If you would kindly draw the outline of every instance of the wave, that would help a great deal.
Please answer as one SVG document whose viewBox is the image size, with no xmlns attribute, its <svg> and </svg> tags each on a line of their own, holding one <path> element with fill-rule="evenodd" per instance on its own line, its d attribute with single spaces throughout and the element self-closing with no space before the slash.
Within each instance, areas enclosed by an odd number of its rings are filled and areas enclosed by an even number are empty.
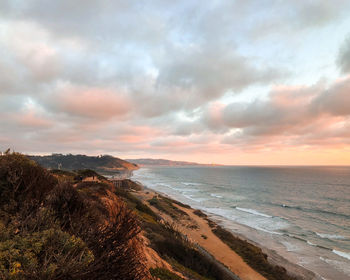
<svg viewBox="0 0 350 280">
<path fill-rule="evenodd" d="M 332 252 L 338 255 L 339 256 L 340 256 L 349 260 L 350 260 L 350 253 L 347 253 L 333 249 Z"/>
<path fill-rule="evenodd" d="M 306 241 L 308 245 L 309 243 L 309 245 L 317 247 L 317 244 L 315 244 L 307 240 Z"/>
<path fill-rule="evenodd" d="M 205 198 L 195 198 L 191 195 L 183 194 L 183 196 L 190 200 L 194 201 L 198 203 L 200 203 L 209 199 Z"/>
<path fill-rule="evenodd" d="M 334 216 L 338 216 L 348 218 L 350 218 L 350 215 L 349 215 L 342 213 L 338 213 L 325 210 L 321 209 L 315 209 L 298 206 L 289 205 L 285 204 L 277 204 L 271 203 L 271 205 L 277 205 L 284 208 L 294 209 L 299 210 L 304 212 L 315 213 L 320 213 Z"/>
<path fill-rule="evenodd" d="M 268 233 L 278 235 L 282 235 L 284 234 L 275 231 L 271 231 L 257 226 L 249 226 L 251 227 L 258 230 Z"/>
<path fill-rule="evenodd" d="M 223 196 L 211 193 L 210 196 L 218 198 L 223 198 Z"/>
<path fill-rule="evenodd" d="M 345 237 L 345 236 L 333 234 L 328 234 L 315 232 L 316 235 L 322 238 L 326 239 L 341 240 L 346 240 L 349 239 Z"/>
<path fill-rule="evenodd" d="M 240 211 L 246 212 L 251 214 L 260 216 L 268 218 L 272 218 L 272 216 L 259 212 L 253 209 L 244 208 L 238 207 L 236 207 L 234 208 Z"/>
<path fill-rule="evenodd" d="M 319 259 L 334 267 L 338 270 L 343 272 L 347 275 L 350 275 L 350 271 L 349 266 L 347 263 L 342 262 L 329 259 L 323 257 L 319 257 Z"/>
<path fill-rule="evenodd" d="M 187 182 L 181 182 L 181 184 L 188 186 L 196 186 L 203 185 L 199 183 Z"/>
<path fill-rule="evenodd" d="M 174 188 L 170 185 L 166 183 L 156 183 L 159 185 L 167 187 L 172 189 Z"/>
<path fill-rule="evenodd" d="M 301 237 L 294 235 L 289 233 L 284 230 L 281 230 L 284 232 L 283 235 L 300 241 L 307 243 L 308 245 L 316 247 L 327 250 L 328 251 L 332 251 L 332 249 L 325 246 L 324 246 L 317 244 L 313 243 L 310 241 Z"/>
<path fill-rule="evenodd" d="M 294 252 L 299 251 L 300 248 L 295 244 L 290 243 L 285 241 L 280 242 L 283 244 L 288 252 Z"/>
</svg>

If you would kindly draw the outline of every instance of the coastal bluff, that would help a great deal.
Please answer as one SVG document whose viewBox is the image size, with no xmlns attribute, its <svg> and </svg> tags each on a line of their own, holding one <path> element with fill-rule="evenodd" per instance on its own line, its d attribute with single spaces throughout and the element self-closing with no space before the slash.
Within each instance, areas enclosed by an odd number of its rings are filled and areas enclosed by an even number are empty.
<svg viewBox="0 0 350 280">
<path fill-rule="evenodd" d="M 139 165 L 109 155 L 89 156 L 85 155 L 61 154 L 56 153 L 56 154 L 40 156 L 29 155 L 28 157 L 39 164 L 43 167 L 49 169 L 60 169 L 69 171 L 74 170 L 90 169 L 105 175 L 112 175 L 131 174 L 135 170 L 139 169 Z"/>
</svg>

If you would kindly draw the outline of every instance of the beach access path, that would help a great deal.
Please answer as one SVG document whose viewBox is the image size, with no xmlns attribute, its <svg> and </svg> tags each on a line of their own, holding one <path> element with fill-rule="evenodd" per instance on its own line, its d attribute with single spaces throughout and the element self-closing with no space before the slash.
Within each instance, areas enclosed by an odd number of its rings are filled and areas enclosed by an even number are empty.
<svg viewBox="0 0 350 280">
<path fill-rule="evenodd" d="M 187 217 L 181 221 L 176 221 L 172 218 L 154 207 L 148 203 L 148 200 L 157 195 L 157 193 L 149 189 L 145 189 L 137 192 L 137 196 L 145 202 L 155 212 L 168 222 L 176 224 L 177 229 L 187 236 L 189 240 L 200 245 L 202 247 L 216 259 L 227 267 L 242 280 L 266 280 L 266 278 L 261 275 L 252 268 L 236 253 L 212 232 L 207 220 L 194 214 L 195 209 L 190 209 L 179 206 L 181 205 L 172 204 L 179 209 L 187 213 L 188 217 Z"/>
</svg>

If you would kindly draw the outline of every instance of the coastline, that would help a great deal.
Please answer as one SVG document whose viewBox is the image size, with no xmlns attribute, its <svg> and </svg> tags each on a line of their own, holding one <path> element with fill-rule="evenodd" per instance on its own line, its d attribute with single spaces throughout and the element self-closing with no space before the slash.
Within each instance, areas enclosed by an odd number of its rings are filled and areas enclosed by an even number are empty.
<svg viewBox="0 0 350 280">
<path fill-rule="evenodd" d="M 222 263 L 241 279 L 268 279 L 251 266 L 247 264 L 247 260 L 245 260 L 224 242 L 223 240 L 213 233 L 213 227 L 218 227 L 229 231 L 232 236 L 243 241 L 244 246 L 250 247 L 251 245 L 265 254 L 269 263 L 273 266 L 279 267 L 281 271 L 285 270 L 289 276 L 293 279 L 317 280 L 322 279 L 313 272 L 305 268 L 286 259 L 275 251 L 262 246 L 242 235 L 235 233 L 217 220 L 202 212 L 187 205 L 184 205 L 180 202 L 175 200 L 168 195 L 145 186 L 142 190 L 136 191 L 134 194 L 155 211 L 165 220 L 176 225 L 179 230 L 188 237 L 191 241 L 200 246 L 207 251 L 217 260 Z M 174 205 L 178 210 L 186 213 L 185 217 L 179 219 L 178 217 L 171 217 L 170 213 L 165 213 L 150 203 L 150 200 L 154 197 L 163 197 L 171 199 Z M 204 214 L 196 215 L 195 212 Z M 242 226 L 238 224 L 236 226 Z"/>
</svg>

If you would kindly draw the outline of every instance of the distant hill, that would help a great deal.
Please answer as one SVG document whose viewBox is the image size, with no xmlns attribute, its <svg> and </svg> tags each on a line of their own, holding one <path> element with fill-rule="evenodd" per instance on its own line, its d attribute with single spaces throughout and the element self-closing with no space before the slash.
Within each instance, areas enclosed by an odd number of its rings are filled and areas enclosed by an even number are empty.
<svg viewBox="0 0 350 280">
<path fill-rule="evenodd" d="M 155 159 L 147 158 L 144 158 L 140 159 L 126 159 L 126 161 L 136 164 L 140 166 L 202 166 L 205 164 L 201 164 L 193 162 L 179 161 L 175 161 L 163 159 Z"/>
<path fill-rule="evenodd" d="M 47 156 L 27 156 L 31 159 L 35 161 L 45 168 L 53 169 L 72 170 L 88 169 L 92 169 L 105 174 L 108 173 L 118 173 L 129 172 L 135 170 L 139 168 L 136 164 L 108 155 L 98 156 L 74 155 L 70 154 L 65 155 L 61 154 L 54 154 Z"/>
</svg>

